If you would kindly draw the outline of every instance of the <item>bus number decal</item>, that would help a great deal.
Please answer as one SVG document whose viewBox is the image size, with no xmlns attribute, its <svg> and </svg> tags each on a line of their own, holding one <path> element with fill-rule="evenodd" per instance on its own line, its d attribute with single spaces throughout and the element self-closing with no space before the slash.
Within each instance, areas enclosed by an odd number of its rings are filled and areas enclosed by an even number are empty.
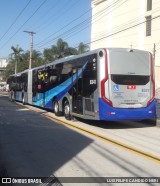
<svg viewBox="0 0 160 186">
<path fill-rule="evenodd" d="M 90 85 L 96 84 L 96 80 L 90 80 Z"/>
</svg>

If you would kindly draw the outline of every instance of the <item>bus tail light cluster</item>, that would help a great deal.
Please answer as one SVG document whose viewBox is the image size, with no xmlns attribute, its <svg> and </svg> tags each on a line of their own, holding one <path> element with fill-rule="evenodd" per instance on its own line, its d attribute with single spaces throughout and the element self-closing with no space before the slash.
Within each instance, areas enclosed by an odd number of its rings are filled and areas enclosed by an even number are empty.
<svg viewBox="0 0 160 186">
<path fill-rule="evenodd" d="M 108 74 L 108 66 L 107 53 L 106 49 L 104 49 L 105 55 L 105 66 L 104 64 L 105 72 L 105 76 L 103 80 L 101 82 L 101 97 L 105 102 L 111 106 L 112 106 L 112 101 L 107 98 L 106 99 L 105 88 L 105 84 L 108 80 L 109 79 Z"/>
<path fill-rule="evenodd" d="M 115 115 L 117 113 L 115 112 L 108 112 L 105 114 L 111 115 Z"/>
<path fill-rule="evenodd" d="M 151 81 L 151 99 L 148 101 L 147 106 L 149 106 L 154 99 L 155 97 L 155 86 L 154 73 L 154 67 L 152 55 L 150 52 L 150 67 Z"/>
</svg>

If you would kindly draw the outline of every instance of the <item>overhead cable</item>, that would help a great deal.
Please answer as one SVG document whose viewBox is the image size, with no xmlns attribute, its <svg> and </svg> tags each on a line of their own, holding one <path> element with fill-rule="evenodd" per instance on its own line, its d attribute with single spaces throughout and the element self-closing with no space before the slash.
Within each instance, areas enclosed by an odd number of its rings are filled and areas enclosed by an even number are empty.
<svg viewBox="0 0 160 186">
<path fill-rule="evenodd" d="M 22 14 L 28 6 L 30 4 L 31 0 L 29 0 L 29 1 L 26 5 L 18 15 L 11 25 L 9 27 L 5 33 L 4 33 L 0 39 L 0 42 L 4 37 L 9 31 L 12 27 L 17 21 Z"/>
</svg>

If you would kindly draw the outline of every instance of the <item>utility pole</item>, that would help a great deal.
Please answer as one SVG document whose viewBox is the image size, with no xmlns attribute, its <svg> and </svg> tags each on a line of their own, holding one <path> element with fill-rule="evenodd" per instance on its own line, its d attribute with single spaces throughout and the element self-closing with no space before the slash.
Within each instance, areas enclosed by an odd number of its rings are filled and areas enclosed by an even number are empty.
<svg viewBox="0 0 160 186">
<path fill-rule="evenodd" d="M 29 69 L 33 68 L 32 67 L 32 57 L 33 43 L 33 34 L 37 34 L 35 32 L 31 31 L 23 31 L 25 32 L 29 34 L 30 34 L 30 56 L 29 65 Z"/>
</svg>

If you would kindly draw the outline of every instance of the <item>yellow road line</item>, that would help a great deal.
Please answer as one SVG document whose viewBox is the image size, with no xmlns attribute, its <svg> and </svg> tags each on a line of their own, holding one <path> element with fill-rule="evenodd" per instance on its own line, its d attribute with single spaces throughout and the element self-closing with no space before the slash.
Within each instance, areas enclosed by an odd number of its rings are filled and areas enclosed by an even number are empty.
<svg viewBox="0 0 160 186">
<path fill-rule="evenodd" d="M 50 116 L 49 116 L 44 113 L 41 114 L 48 118 L 54 120 L 52 121 L 57 121 L 66 126 L 68 126 L 72 128 L 85 133 L 98 138 L 106 142 L 110 143 L 127 150 L 133 153 L 138 154 L 138 155 L 151 160 L 157 163 L 160 163 L 160 157 L 150 153 L 146 152 L 134 147 L 128 145 L 120 142 L 116 140 L 110 138 L 99 134 L 88 130 L 78 126 L 76 126 L 66 121 L 61 121 L 63 120 Z"/>
<path fill-rule="evenodd" d="M 35 109 L 33 108 L 35 107 L 30 108 L 32 107 L 26 107 L 33 111 L 38 112 L 42 115 L 54 121 L 57 121 L 61 123 L 59 124 L 62 124 L 78 131 L 84 132 L 85 133 L 102 140 L 108 143 L 113 144 L 119 147 L 129 151 L 133 153 L 143 157 L 151 160 L 155 162 L 160 164 L 160 156 L 157 156 L 151 153 L 146 152 L 132 146 L 130 146 L 126 144 L 120 142 L 116 140 L 110 138 L 106 136 L 101 135 L 95 132 L 90 131 L 84 128 L 78 126 L 74 126 L 76 125 L 70 123 L 66 120 L 67 121 L 63 121 L 59 118 L 55 118 L 57 117 L 47 115 L 47 112 L 40 113 L 40 112 Z"/>
</svg>

